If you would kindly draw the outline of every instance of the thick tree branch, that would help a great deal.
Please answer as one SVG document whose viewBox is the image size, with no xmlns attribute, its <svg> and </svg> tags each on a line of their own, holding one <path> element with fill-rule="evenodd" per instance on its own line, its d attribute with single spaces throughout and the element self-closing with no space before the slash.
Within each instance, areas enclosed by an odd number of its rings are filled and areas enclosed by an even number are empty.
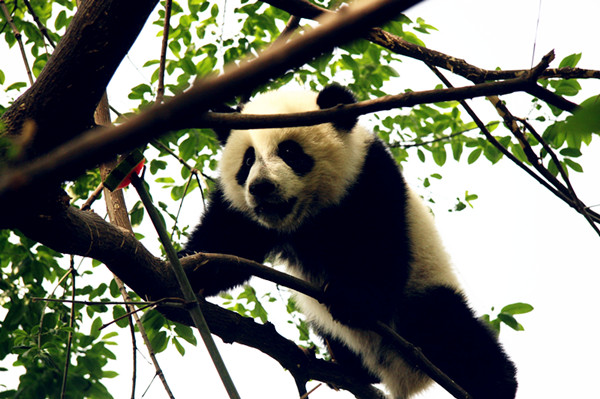
<svg viewBox="0 0 600 399">
<path fill-rule="evenodd" d="M 29 148 L 28 157 L 42 153 L 72 138 L 93 126 L 93 112 L 114 72 L 134 42 L 156 4 L 158 0 L 123 1 L 115 0 L 85 1 L 79 8 L 62 39 L 58 44 L 52 56 L 31 88 L 14 102 L 2 118 L 7 128 L 6 134 L 13 137 L 20 135 L 26 119 L 34 121 L 37 128 L 35 137 Z"/>
<path fill-rule="evenodd" d="M 24 234 L 60 252 L 92 257 L 101 261 L 115 274 L 119 276 L 126 284 L 142 297 L 155 300 L 167 297 L 181 297 L 177 283 L 171 270 L 165 262 L 153 256 L 126 230 L 113 226 L 92 212 L 80 210 L 66 206 L 63 210 L 52 215 L 31 216 L 22 229 Z M 347 390 L 362 398 L 381 398 L 378 390 L 357 381 L 338 365 L 309 356 L 294 343 L 280 336 L 271 324 L 261 325 L 249 319 L 201 300 L 202 310 L 213 333 L 219 336 L 227 343 L 235 342 L 258 349 L 276 360 L 286 369 L 304 376 L 305 380 L 314 379 L 326 382 Z M 164 305 L 159 309 L 173 320 L 190 323 L 188 312 L 185 308 Z M 192 282 L 197 288 L 200 281 L 194 281 L 193 270 L 196 265 L 193 257 L 182 258 L 182 264 L 189 274 Z"/>
<path fill-rule="evenodd" d="M 269 48 L 259 57 L 239 67 L 232 65 L 224 75 L 202 81 L 189 91 L 178 96 L 164 105 L 158 106 L 118 127 L 110 129 L 98 129 L 81 136 L 54 152 L 62 154 L 58 159 L 69 160 L 65 163 L 52 163 L 50 176 L 57 176 L 59 179 L 40 181 L 48 184 L 79 175 L 88 167 L 103 161 L 108 156 L 120 151 L 125 152 L 159 135 L 177 128 L 173 122 L 206 110 L 213 104 L 223 102 L 232 97 L 304 63 L 317 56 L 359 36 L 373 25 L 382 23 L 420 0 L 380 0 L 357 3 L 328 18 L 318 27 L 299 38 L 286 43 L 278 43 Z M 28 103 L 34 98 L 45 104 L 51 97 L 44 91 L 45 97 L 38 95 L 39 89 L 26 92 L 27 104 L 16 104 L 7 111 L 5 120 L 13 133 L 17 133 L 21 124 L 14 121 L 15 114 L 25 119 L 26 115 L 38 122 L 38 132 L 43 140 L 50 140 L 45 136 L 51 136 L 45 129 L 63 125 L 47 123 L 50 119 L 37 117 L 48 111 Z M 17 180 L 5 179 L 13 173 L 6 171 L 0 193 L 6 189 L 16 190 L 19 179 L 28 176 L 15 171 Z M 82 109 L 74 104 L 82 94 L 69 91 L 61 94 L 70 100 L 60 104 L 63 109 Z M 69 152 L 83 143 L 91 144 L 87 152 Z M 77 116 L 87 114 L 86 118 L 91 118 L 96 100 L 89 112 L 79 112 Z M 46 154 L 41 159 L 49 160 L 55 156 Z M 97 65 L 103 65 L 103 61 L 93 57 Z M 85 75 L 86 84 L 90 83 L 89 75 Z M 62 40 L 55 53 L 57 59 Z M 73 58 L 73 54 L 64 54 L 61 56 Z M 15 165 L 19 169 L 24 169 L 24 165 Z M 67 82 L 62 75 L 59 81 Z M 79 26 L 88 22 L 78 21 Z M 130 135 L 124 135 L 122 131 L 128 131 Z M 80 87 L 76 78 L 75 86 Z M 26 112 L 16 112 L 22 108 Z M 54 147 L 49 142 L 46 147 Z"/>
<path fill-rule="evenodd" d="M 176 121 L 178 129 L 189 127 L 219 127 L 242 128 L 277 127 L 320 124 L 329 121 L 334 117 L 353 116 L 395 108 L 408 107 L 423 103 L 448 101 L 510 93 L 518 91 L 530 91 L 536 85 L 530 79 L 524 77 L 497 82 L 484 83 L 471 86 L 418 92 L 410 92 L 342 106 L 325 110 L 274 116 L 206 113 L 200 114 L 184 111 L 188 104 L 177 102 L 170 102 L 161 107 L 155 108 L 156 112 L 138 118 L 114 128 L 95 129 L 82 136 L 31 162 L 8 171 L 0 179 L 0 195 L 8 190 L 17 190 L 27 186 L 51 179 L 57 182 L 73 177 L 73 172 L 80 172 L 115 151 L 125 151 L 161 133 Z"/>
</svg>

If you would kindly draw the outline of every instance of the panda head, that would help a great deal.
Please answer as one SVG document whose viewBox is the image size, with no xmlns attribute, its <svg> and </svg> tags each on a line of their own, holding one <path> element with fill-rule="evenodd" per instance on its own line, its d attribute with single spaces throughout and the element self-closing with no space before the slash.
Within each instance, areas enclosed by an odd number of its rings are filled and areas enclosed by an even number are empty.
<svg viewBox="0 0 600 399">
<path fill-rule="evenodd" d="M 316 215 L 322 209 L 339 203 L 357 177 L 362 167 L 368 145 L 373 140 L 369 132 L 357 125 L 357 119 L 345 119 L 313 126 L 243 130 L 233 130 L 226 142 L 220 163 L 221 184 L 225 197 L 233 208 L 245 214 L 265 227 L 283 232 L 294 231 L 311 216 Z M 318 110 L 354 102 L 354 96 L 343 87 L 335 85 L 324 89 L 319 93 L 307 91 L 277 91 L 266 93 L 245 105 L 242 114 L 280 114 Z"/>
</svg>

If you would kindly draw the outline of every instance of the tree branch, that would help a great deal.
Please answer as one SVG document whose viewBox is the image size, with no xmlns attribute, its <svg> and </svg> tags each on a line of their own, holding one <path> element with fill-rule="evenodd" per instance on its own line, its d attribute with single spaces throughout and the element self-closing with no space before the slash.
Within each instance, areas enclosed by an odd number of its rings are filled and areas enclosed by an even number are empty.
<svg viewBox="0 0 600 399">
<path fill-rule="evenodd" d="M 49 160 L 58 153 L 67 163 L 51 163 L 52 173 L 48 174 L 60 178 L 36 182 L 41 183 L 56 183 L 62 179 L 77 176 L 89 167 L 104 160 L 111 154 L 128 151 L 152 138 L 177 128 L 173 122 L 206 110 L 213 104 L 224 102 L 233 96 L 283 73 L 289 69 L 303 64 L 318 55 L 359 36 L 371 26 L 384 22 L 420 0 L 379 0 L 359 3 L 346 7 L 334 16 L 324 20 L 320 26 L 296 39 L 286 43 L 276 43 L 251 62 L 244 63 L 242 67 L 232 66 L 223 75 L 203 80 L 193 88 L 169 101 L 115 128 L 93 130 L 56 149 L 54 155 L 45 155 L 38 160 Z M 49 110 L 38 108 L 50 99 L 46 94 L 53 91 L 42 85 L 33 85 L 21 102 L 17 101 L 5 114 L 4 119 L 11 132 L 18 134 L 21 124 L 14 118 L 31 118 L 45 123 L 38 127 L 38 142 L 35 148 L 51 148 L 61 138 L 73 136 L 73 127 L 66 128 L 70 133 L 63 132 L 59 127 L 64 125 L 64 121 L 56 121 L 54 115 L 41 116 L 53 110 L 64 118 L 64 110 L 76 109 L 81 110 L 73 117 L 80 118 L 82 114 L 88 120 L 102 92 L 89 111 L 75 102 L 84 95 L 71 90 L 62 91 L 58 99 L 52 98 L 53 102 L 60 103 L 61 112 L 49 106 Z M 11 190 L 18 189 L 20 179 L 28 176 L 15 171 L 16 180 L 6 179 L 11 172 L 4 173 L 0 195 L 9 185 Z M 89 75 L 85 75 L 85 95 L 95 97 L 95 85 L 90 91 L 86 88 L 90 83 Z M 86 152 L 68 152 L 82 144 L 91 145 Z M 95 66 L 108 62 L 107 68 L 114 71 L 109 61 L 92 58 Z M 86 26 L 91 22 L 74 20 L 70 26 L 77 25 Z M 59 76 L 58 81 L 66 82 L 63 71 L 55 71 Z M 83 89 L 83 84 L 74 76 L 74 86 Z M 77 59 L 73 54 L 60 54 L 61 58 Z M 61 48 L 62 40 L 54 53 L 57 59 Z M 61 133 L 54 135 L 45 130 L 50 128 Z M 81 126 L 84 122 L 71 120 L 75 126 Z M 45 88 L 43 98 L 39 92 L 41 86 Z M 41 104 L 32 104 L 33 99 L 38 99 Z M 119 19 L 115 18 L 119 23 L 130 24 Z M 15 165 L 19 170 L 27 165 Z M 36 83 L 44 80 L 42 74 Z M 42 146 L 39 141 L 49 141 Z M 116 2 L 120 4 L 130 4 L 130 2 Z M 60 101 L 64 95 L 66 104 Z M 46 126 L 47 121 L 54 122 Z M 112 43 L 107 38 L 105 43 Z M 126 136 L 123 131 L 130 132 Z M 49 68 L 50 62 L 44 70 Z"/>
<path fill-rule="evenodd" d="M 115 151 L 123 152 L 134 147 L 163 132 L 169 122 L 178 121 L 176 128 L 195 127 L 261 128 L 268 127 L 303 126 L 327 122 L 336 117 L 353 116 L 395 108 L 408 107 L 423 103 L 448 101 L 510 93 L 517 91 L 530 91 L 535 84 L 525 77 L 497 82 L 485 83 L 464 87 L 405 93 L 322 110 L 274 116 L 207 113 L 197 116 L 193 113 L 186 113 L 183 109 L 189 105 L 172 102 L 156 108 L 156 112 L 136 118 L 129 122 L 114 128 L 102 128 L 93 130 L 47 154 L 29 163 L 7 171 L 0 179 L 0 196 L 9 190 L 17 190 L 42 182 L 48 183 L 51 179 L 55 183 L 74 177 L 74 172 L 78 173 Z"/>
<path fill-rule="evenodd" d="M 475 83 L 479 83 L 492 80 L 513 79 L 524 77 L 530 70 L 516 70 L 506 71 L 486 70 L 467 63 L 465 60 L 450 56 L 446 54 L 411 43 L 378 27 L 374 27 L 366 34 L 365 38 L 373 43 L 381 46 L 395 53 L 419 60 L 431 65 L 448 70 Z M 265 2 L 301 18 L 314 19 L 324 14 L 330 15 L 334 12 L 303 0 L 264 0 Z M 538 78 L 546 78 L 558 77 L 566 79 L 573 78 L 600 78 L 600 71 L 594 70 L 586 70 L 575 68 L 563 68 L 557 69 L 545 70 Z M 536 86 L 532 95 L 537 96 L 544 101 L 566 111 L 573 112 L 577 105 L 544 88 Z"/>
<path fill-rule="evenodd" d="M 29 158 L 42 153 L 72 138 L 93 126 L 93 112 L 114 72 L 134 42 L 156 4 L 158 0 L 142 0 L 134 2 L 115 0 L 85 1 L 78 9 L 65 34 L 37 79 L 29 89 L 7 110 L 2 119 L 6 127 L 6 136 L 15 137 L 21 134 L 25 121 L 30 120 L 34 122 L 37 128 L 36 135 L 26 155 Z"/>
<path fill-rule="evenodd" d="M 33 239 L 60 252 L 92 257 L 102 262 L 140 296 L 153 300 L 170 297 L 182 297 L 173 273 L 165 262 L 155 257 L 126 230 L 114 226 L 93 213 L 66 206 L 63 210 L 52 215 L 30 216 L 21 231 Z M 237 342 L 257 349 L 276 360 L 286 369 L 298 375 L 303 375 L 305 380 L 314 379 L 326 382 L 347 390 L 362 398 L 381 398 L 379 391 L 372 387 L 359 382 L 338 365 L 309 356 L 294 343 L 280 336 L 271 324 L 261 325 L 252 320 L 202 300 L 200 304 L 212 332 L 220 337 L 227 343 Z M 158 308 L 170 319 L 190 324 L 190 320 L 186 309 L 178 306 L 164 305 Z M 192 271 L 196 264 L 193 257 L 181 258 L 181 262 L 197 290 L 199 282 L 194 279 Z"/>
</svg>

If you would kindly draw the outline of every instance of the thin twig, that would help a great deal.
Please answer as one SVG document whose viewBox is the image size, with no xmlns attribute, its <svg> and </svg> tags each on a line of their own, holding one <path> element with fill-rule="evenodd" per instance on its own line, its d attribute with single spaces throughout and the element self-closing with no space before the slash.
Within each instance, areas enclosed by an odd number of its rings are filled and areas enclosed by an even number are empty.
<svg viewBox="0 0 600 399">
<path fill-rule="evenodd" d="M 204 342 L 213 362 L 230 398 L 233 399 L 239 399 L 240 397 L 215 343 L 203 314 L 197 297 L 180 263 L 177 255 L 170 241 L 161 217 L 152 202 L 152 200 L 147 192 L 141 179 L 134 173 L 131 177 L 131 181 L 142 201 L 150 217 L 169 260 L 171 266 L 185 299 L 196 306 L 190 306 L 189 313 Z"/>
<path fill-rule="evenodd" d="M 81 210 L 86 210 L 90 209 L 92 204 L 97 200 L 102 192 L 102 190 L 104 187 L 102 181 L 89 196 L 88 198 L 81 207 Z"/>
<path fill-rule="evenodd" d="M 147 335 L 145 328 L 136 312 L 146 308 L 134 309 L 132 305 L 126 304 L 127 311 L 125 317 L 128 317 L 132 342 L 132 378 L 131 399 L 135 397 L 137 370 L 137 346 L 135 335 L 134 322 L 137 326 L 149 353 L 157 375 L 158 375 L 169 398 L 175 398 L 166 380 Z M 134 233 L 128 216 L 127 209 L 122 190 L 118 190 L 113 192 L 105 188 L 104 190 L 106 206 L 111 223 L 126 230 L 132 234 Z M 109 109 L 108 99 L 105 93 L 96 110 L 95 115 L 95 120 L 97 124 L 106 126 L 111 124 Z M 116 165 L 116 161 L 112 160 L 104 163 L 100 166 L 100 172 L 103 182 Z M 125 302 L 130 302 L 130 297 L 126 289 L 124 284 L 119 277 L 115 275 L 114 279 Z M 107 325 L 100 327 L 101 330 Z"/>
<path fill-rule="evenodd" d="M 163 102 L 165 88 L 164 87 L 164 83 L 166 60 L 166 54 L 168 45 L 168 41 L 170 28 L 170 22 L 172 6 L 172 0 L 165 0 L 165 11 L 163 31 L 163 36 L 161 48 L 160 61 L 159 66 L 158 85 L 157 92 L 156 103 L 159 104 Z"/>
<path fill-rule="evenodd" d="M 75 256 L 71 255 L 70 260 L 70 269 L 72 280 L 72 301 L 70 317 L 69 322 L 69 329 L 66 347 L 65 363 L 64 368 L 61 389 L 61 393 L 60 398 L 63 399 L 65 398 L 67 384 L 67 380 L 70 363 L 70 358 L 72 346 L 73 330 L 74 323 L 75 317 L 75 306 L 74 299 L 75 301 L 76 279 L 76 272 L 74 266 L 74 257 Z"/>
<path fill-rule="evenodd" d="M 470 106 L 463 100 L 458 101 L 475 122 L 490 143 L 515 164 L 523 170 L 556 196 L 561 199 L 574 208 L 585 217 L 591 223 L 593 228 L 597 231 L 597 227 L 592 221 L 600 222 L 600 218 L 597 218 L 595 212 L 590 212 L 583 203 L 565 191 L 562 185 L 550 184 L 549 181 L 553 183 L 558 182 L 546 169 L 539 165 L 538 160 L 526 139 L 520 132 L 513 122 L 509 122 L 512 116 L 508 110 L 500 101 L 497 96 L 488 96 L 489 100 L 496 105 L 499 114 L 505 119 L 505 123 L 517 138 L 521 144 L 530 162 L 547 180 L 545 180 L 540 176 L 535 173 L 518 159 L 496 140 Z M 433 65 L 426 64 L 447 87 L 452 87 L 452 85 L 444 75 Z M 540 136 L 538 141 L 543 145 L 543 140 Z M 531 76 L 536 76 L 532 72 Z"/>
<path fill-rule="evenodd" d="M 584 204 L 578 197 L 570 181 L 568 174 L 553 150 L 537 132 L 529 122 L 523 119 L 518 119 L 525 127 L 536 139 L 550 156 L 562 177 L 566 185 L 571 198 L 574 204 L 575 209 L 585 218 L 595 232 L 600 236 L 600 230 L 596 223 L 600 223 L 600 221 L 595 222 L 590 214 L 589 207 Z"/>
<path fill-rule="evenodd" d="M 0 8 L 9 24 L 17 41 L 18 42 L 22 57 L 30 84 L 33 85 L 33 77 L 27 58 L 24 46 L 22 40 L 22 36 L 16 26 L 12 17 L 7 8 L 4 0 L 0 0 Z"/>
<path fill-rule="evenodd" d="M 55 48 L 55 44 L 53 39 L 49 36 L 48 30 L 45 25 L 41 22 L 30 3 L 29 0 L 23 0 L 29 12 L 32 16 L 38 28 L 43 35 L 46 39 L 52 48 Z"/>
</svg>

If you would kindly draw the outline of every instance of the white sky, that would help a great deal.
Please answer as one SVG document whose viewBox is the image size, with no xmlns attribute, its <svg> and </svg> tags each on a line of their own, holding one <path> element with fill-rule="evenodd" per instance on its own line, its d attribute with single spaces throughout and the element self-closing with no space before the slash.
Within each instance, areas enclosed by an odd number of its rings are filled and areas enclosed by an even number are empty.
<svg viewBox="0 0 600 399">
<path fill-rule="evenodd" d="M 597 250 L 600 241 L 584 219 L 505 159 L 493 167 L 482 158 L 474 166 L 467 166 L 465 153 L 461 164 L 450 160 L 443 168 L 421 163 L 415 158 L 405 166 L 406 179 L 418 187 L 419 179 L 437 171 L 444 176 L 428 190 L 440 206 L 434 207 L 439 228 L 473 306 L 479 314 L 515 302 L 526 302 L 535 306 L 535 311 L 519 318 L 526 331 L 517 333 L 504 327 L 500 339 L 517 366 L 520 386 L 517 398 L 600 398 L 598 383 L 600 347 L 597 335 L 600 325 L 596 314 L 600 296 L 596 283 L 600 278 Z M 600 56 L 597 43 L 597 20 L 600 13 L 600 3 L 588 0 L 557 1 L 509 0 L 428 0 L 407 12 L 410 18 L 421 17 L 440 30 L 424 38 L 429 47 L 485 68 L 521 69 L 531 67 L 534 41 L 536 45 L 535 64 L 548 51 L 555 48 L 557 59 L 552 66 L 571 53 L 584 52 L 580 67 L 600 70 Z M 223 355 L 242 398 L 292 398 L 298 396 L 292 378 L 271 359 L 253 349 L 222 344 Z M 226 398 L 226 394 L 201 344 L 197 348 L 187 347 L 187 355 L 181 358 L 175 349 L 158 356 L 176 398 L 197 397 Z M 591 148 L 583 148 L 584 175 L 572 173 L 572 182 L 579 196 L 589 205 L 600 204 L 600 147 L 597 136 Z M 151 72 L 141 69 L 150 52 L 147 44 L 134 48 L 109 87 L 109 99 L 118 107 L 126 102 L 126 94 L 117 86 L 134 86 L 129 81 L 147 82 Z M 413 90 L 430 88 L 437 83 L 427 68 L 415 62 L 406 61 L 397 67 L 401 76 L 395 83 L 399 92 L 410 86 Z M 107 384 L 115 398 L 128 397 L 130 380 L 130 349 L 127 343 L 116 350 L 120 363 L 112 367 L 123 374 Z M 445 212 L 465 190 L 479 195 L 472 209 L 457 213 Z M 515 95 L 506 97 L 510 109 L 519 116 L 526 116 L 530 109 L 527 96 Z M 141 359 L 138 386 L 139 397 L 152 377 L 153 369 Z M 310 398 L 351 398 L 349 394 L 330 390 L 322 385 Z M 497 120 L 492 107 L 483 101 L 472 102 L 479 115 Z M 163 389 L 156 379 L 144 398 L 166 398 Z M 434 388 L 420 396 L 424 398 L 451 398 L 443 390 Z M 600 92 L 600 83 L 581 83 L 589 89 L 583 99 Z M 2 46 L 0 60 L 21 60 Z M 279 332 L 295 335 L 283 322 L 277 325 Z M 154 37 L 158 27 L 152 27 L 147 37 Z M 535 34 L 539 16 L 537 40 Z"/>
</svg>

